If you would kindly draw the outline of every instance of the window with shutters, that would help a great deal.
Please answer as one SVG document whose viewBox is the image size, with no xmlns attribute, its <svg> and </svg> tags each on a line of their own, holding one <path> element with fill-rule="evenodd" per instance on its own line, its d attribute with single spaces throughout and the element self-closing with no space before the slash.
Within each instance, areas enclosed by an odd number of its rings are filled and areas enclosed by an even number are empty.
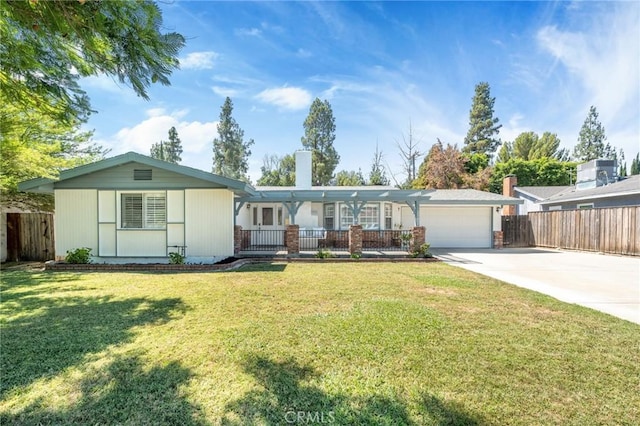
<svg viewBox="0 0 640 426">
<path fill-rule="evenodd" d="M 166 195 L 162 193 L 123 193 L 121 196 L 121 228 L 130 229 L 165 229 L 166 225 Z"/>
</svg>

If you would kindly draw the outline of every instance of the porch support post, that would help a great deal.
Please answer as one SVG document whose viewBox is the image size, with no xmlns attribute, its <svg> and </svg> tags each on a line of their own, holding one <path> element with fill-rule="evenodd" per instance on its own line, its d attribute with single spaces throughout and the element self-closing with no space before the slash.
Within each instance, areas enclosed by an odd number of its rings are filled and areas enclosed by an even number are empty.
<svg viewBox="0 0 640 426">
<path fill-rule="evenodd" d="M 420 226 L 420 203 L 417 201 L 409 202 L 411 201 L 406 201 L 406 203 L 410 208 L 412 211 L 414 215 L 414 222 L 415 220 L 414 226 Z"/>
<path fill-rule="evenodd" d="M 354 218 L 354 224 L 359 224 L 359 215 L 362 209 L 365 205 L 367 201 L 348 201 L 344 203 L 348 206 L 348 207 L 352 213 Z"/>
<path fill-rule="evenodd" d="M 235 216 L 237 217 L 241 209 L 245 204 L 245 201 L 238 201 L 240 202 L 236 202 L 235 209 Z"/>
<path fill-rule="evenodd" d="M 302 201 L 284 201 L 286 202 L 282 202 L 289 214 L 290 224 L 295 224 L 295 217 L 300 207 L 303 203 Z"/>
</svg>

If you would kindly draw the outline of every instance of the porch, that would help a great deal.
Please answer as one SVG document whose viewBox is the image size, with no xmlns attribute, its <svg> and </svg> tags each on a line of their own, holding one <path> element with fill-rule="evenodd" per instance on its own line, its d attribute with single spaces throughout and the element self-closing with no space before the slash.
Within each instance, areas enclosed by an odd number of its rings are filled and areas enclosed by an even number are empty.
<svg viewBox="0 0 640 426">
<path fill-rule="evenodd" d="M 272 230 L 268 229 L 246 230 L 239 226 L 235 226 L 234 239 L 235 255 L 268 255 L 314 254 L 321 250 L 328 250 L 337 255 L 342 254 L 348 256 L 352 254 L 371 255 L 405 255 L 415 247 L 419 247 L 424 241 L 424 227 L 415 227 L 409 230 L 363 230 L 361 225 L 353 225 L 347 230 L 326 230 L 322 228 L 301 228 L 297 225 L 289 225 L 283 230 Z"/>
</svg>

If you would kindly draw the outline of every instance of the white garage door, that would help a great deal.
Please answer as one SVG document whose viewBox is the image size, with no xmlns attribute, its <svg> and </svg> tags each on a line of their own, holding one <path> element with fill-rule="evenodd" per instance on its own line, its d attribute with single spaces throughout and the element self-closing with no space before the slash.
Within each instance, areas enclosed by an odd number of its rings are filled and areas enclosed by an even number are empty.
<svg viewBox="0 0 640 426">
<path fill-rule="evenodd" d="M 426 240 L 435 248 L 492 248 L 492 236 L 491 207 L 422 207 L 420 213 L 421 224 L 426 227 Z"/>
</svg>

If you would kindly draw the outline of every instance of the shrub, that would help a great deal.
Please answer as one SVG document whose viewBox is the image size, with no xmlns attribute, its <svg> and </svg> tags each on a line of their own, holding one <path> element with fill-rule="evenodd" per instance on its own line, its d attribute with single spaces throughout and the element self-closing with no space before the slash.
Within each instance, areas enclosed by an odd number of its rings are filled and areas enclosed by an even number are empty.
<svg viewBox="0 0 640 426">
<path fill-rule="evenodd" d="M 184 264 L 185 262 L 185 256 L 179 253 L 175 252 L 171 252 L 168 254 L 169 258 L 169 263 L 172 264 Z"/>
<path fill-rule="evenodd" d="M 319 249 L 315 256 L 317 258 L 323 259 L 330 258 L 334 257 L 334 256 L 331 252 L 331 251 L 323 249 Z"/>
<path fill-rule="evenodd" d="M 421 257 L 426 258 L 430 258 L 434 256 L 429 252 L 430 244 L 426 243 L 424 243 L 417 249 L 410 252 L 410 256 L 414 258 Z"/>
<path fill-rule="evenodd" d="M 359 253 L 353 253 L 349 256 L 353 259 L 359 259 L 363 256 Z"/>
<path fill-rule="evenodd" d="M 91 262 L 90 258 L 92 249 L 84 247 L 85 248 L 79 248 L 72 250 L 68 250 L 65 259 L 66 262 L 72 264 L 87 264 Z"/>
</svg>

